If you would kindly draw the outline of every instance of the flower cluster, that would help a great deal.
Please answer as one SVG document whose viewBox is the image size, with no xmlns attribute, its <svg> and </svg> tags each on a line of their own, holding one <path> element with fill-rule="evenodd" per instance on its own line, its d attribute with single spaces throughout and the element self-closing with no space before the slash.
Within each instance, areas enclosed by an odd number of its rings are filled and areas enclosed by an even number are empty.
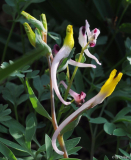
<svg viewBox="0 0 131 160">
<path fill-rule="evenodd" d="M 47 44 L 47 25 L 45 16 L 43 13 L 41 16 L 42 21 L 39 21 L 27 13 L 23 11 L 22 10 L 22 15 L 26 17 L 29 22 L 33 24 L 36 28 L 35 34 L 32 30 L 28 23 L 24 23 L 24 26 L 28 37 L 31 44 L 35 47 L 39 47 L 39 46 L 43 47 L 43 53 L 44 51 L 46 57 L 53 57 L 52 63 L 51 66 L 51 72 L 52 86 L 55 92 L 59 99 L 64 105 L 68 105 L 72 103 L 64 100 L 60 93 L 57 83 L 57 78 L 56 78 L 58 67 L 62 61 L 66 58 L 67 58 L 67 65 L 69 64 L 74 66 L 81 67 L 87 67 L 96 68 L 96 66 L 92 64 L 81 63 L 75 61 L 70 58 L 68 58 L 74 46 L 73 27 L 72 25 L 68 25 L 66 29 L 66 36 L 62 47 L 60 47 L 56 44 L 51 51 L 50 47 Z M 122 73 L 120 73 L 116 74 L 117 70 L 114 69 L 111 73 L 108 79 L 102 87 L 100 91 L 97 95 L 86 102 L 85 101 L 86 94 L 82 91 L 79 94 L 69 88 L 69 94 L 74 98 L 75 102 L 79 108 L 62 122 L 55 131 L 53 136 L 52 139 L 52 145 L 55 151 L 59 154 L 63 155 L 64 153 L 57 148 L 56 144 L 56 140 L 62 129 L 73 120 L 75 119 L 87 109 L 89 109 L 97 105 L 98 104 L 102 103 L 105 98 L 111 95 L 122 76 Z M 101 64 L 97 58 L 89 52 L 89 47 L 95 47 L 97 39 L 100 33 L 100 30 L 96 28 L 91 31 L 90 30 L 90 26 L 87 20 L 85 22 L 85 26 L 80 27 L 79 32 L 78 41 L 80 45 L 82 48 L 81 54 L 85 54 L 90 58 L 94 59 L 98 65 L 102 65 Z M 61 81 L 58 86 L 63 85 L 65 89 L 67 89 L 68 85 L 63 81 Z"/>
</svg>

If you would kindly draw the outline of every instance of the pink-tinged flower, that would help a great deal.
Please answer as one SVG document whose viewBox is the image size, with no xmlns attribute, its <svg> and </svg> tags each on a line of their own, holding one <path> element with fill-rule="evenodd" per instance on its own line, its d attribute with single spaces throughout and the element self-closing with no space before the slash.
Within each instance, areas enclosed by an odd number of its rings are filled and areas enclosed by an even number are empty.
<svg viewBox="0 0 131 160">
<path fill-rule="evenodd" d="M 90 31 L 90 26 L 87 20 L 85 21 L 86 25 L 81 27 L 79 30 L 79 35 L 78 39 L 79 43 L 83 49 L 86 45 L 87 43 L 87 36 L 88 38 L 89 46 L 92 47 L 94 47 L 96 45 L 96 41 L 99 34 L 100 34 L 100 30 L 96 28 L 94 30 Z M 101 64 L 95 56 L 90 53 L 88 49 L 84 49 L 86 50 L 84 51 L 87 56 L 93 59 L 97 62 L 97 64 L 101 65 Z"/>
<path fill-rule="evenodd" d="M 54 89 L 57 96 L 63 104 L 68 105 L 70 104 L 70 102 L 66 102 L 62 97 L 60 94 L 57 84 L 56 74 L 57 70 L 59 64 L 62 59 L 68 57 L 71 51 L 74 46 L 73 30 L 73 27 L 70 25 L 68 25 L 66 31 L 66 36 L 64 40 L 64 43 L 62 47 L 55 56 L 51 67 L 51 76 L 53 89 Z"/>
<path fill-rule="evenodd" d="M 98 104 L 102 103 L 105 98 L 111 95 L 119 81 L 121 80 L 123 74 L 119 72 L 117 76 L 116 74 L 117 70 L 114 69 L 111 73 L 108 79 L 102 87 L 100 91 L 96 96 L 92 98 L 88 101 L 85 103 L 73 113 L 62 122 L 54 133 L 52 139 L 52 145 L 54 149 L 58 154 L 62 155 L 65 153 L 61 151 L 57 148 L 56 144 L 56 140 L 58 136 L 58 135 L 64 127 L 77 117 L 78 115 L 82 113 L 87 109 L 88 109 L 92 108 Z"/>
<path fill-rule="evenodd" d="M 69 59 L 67 63 L 68 64 L 79 67 L 89 67 L 96 68 L 96 66 L 92 64 L 88 64 L 77 62 L 71 59 Z M 60 49 L 59 45 L 55 44 L 53 48 L 52 52 L 54 56 L 58 53 Z"/>
<path fill-rule="evenodd" d="M 86 94 L 83 92 L 82 92 L 79 94 L 70 89 L 69 92 L 69 94 L 73 97 L 75 101 L 78 106 L 81 106 L 85 101 Z M 62 81 L 58 84 L 60 85 L 61 83 L 67 90 L 67 86 L 64 81 Z"/>
<path fill-rule="evenodd" d="M 60 49 L 59 45 L 55 44 L 52 50 L 52 54 L 55 56 L 59 51 Z"/>
</svg>

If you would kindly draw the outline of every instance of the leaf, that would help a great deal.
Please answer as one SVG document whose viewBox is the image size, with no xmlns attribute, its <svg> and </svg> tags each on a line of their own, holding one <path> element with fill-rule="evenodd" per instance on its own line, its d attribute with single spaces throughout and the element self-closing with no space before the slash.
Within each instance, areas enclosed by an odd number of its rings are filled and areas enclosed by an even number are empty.
<svg viewBox="0 0 131 160">
<path fill-rule="evenodd" d="M 9 6 L 13 6 L 14 8 L 15 4 L 15 0 L 5 0 L 5 1 Z"/>
<path fill-rule="evenodd" d="M 120 28 L 119 26 L 119 31 L 127 33 L 131 33 L 131 23 L 124 23 L 122 24 L 121 24 Z"/>
<path fill-rule="evenodd" d="M 107 156 L 105 154 L 104 160 L 109 160 Z"/>
<path fill-rule="evenodd" d="M 0 142 L 1 142 L 10 147 L 23 152 L 27 152 L 24 148 L 17 144 L 8 140 L 1 138 L 0 137 Z"/>
<path fill-rule="evenodd" d="M 127 60 L 123 62 L 125 63 L 122 64 L 122 73 L 127 74 L 125 75 L 131 76 L 131 65 L 129 61 Z"/>
<path fill-rule="evenodd" d="M 40 3 L 46 1 L 44 0 L 32 0 L 31 3 Z"/>
<path fill-rule="evenodd" d="M 18 105 L 22 103 L 28 99 L 29 97 L 29 95 L 28 94 L 25 94 L 21 95 L 18 99 L 16 103 L 18 104 L 16 105 Z"/>
<path fill-rule="evenodd" d="M 131 156 L 125 151 L 119 148 L 120 151 L 124 156 L 129 157 Z"/>
<path fill-rule="evenodd" d="M 32 117 L 29 119 L 28 120 L 26 123 L 25 137 L 25 138 L 27 142 L 31 142 L 32 139 L 35 134 L 36 130 L 36 123 L 33 117 Z"/>
<path fill-rule="evenodd" d="M 110 111 L 104 110 L 104 111 L 109 117 L 114 118 L 114 116 Z"/>
<path fill-rule="evenodd" d="M 34 78 L 38 77 L 38 73 L 41 71 L 37 70 L 34 70 L 34 71 L 27 73 L 26 76 L 28 78 Z"/>
<path fill-rule="evenodd" d="M 62 135 L 67 132 L 74 129 L 78 124 L 80 120 L 82 115 L 79 116 L 72 122 L 65 126 L 63 130 L 61 131 L 61 135 Z"/>
<path fill-rule="evenodd" d="M 6 78 L 12 73 L 17 69 L 15 68 L 19 69 L 30 63 L 39 58 L 42 56 L 44 56 L 44 54 L 46 54 L 44 50 L 43 52 L 43 48 L 39 48 L 37 49 L 36 49 L 30 52 L 21 58 L 14 62 L 15 63 L 8 66 L 8 67 L 2 70 L 0 70 L 0 76 L 1 74 L 0 78 L 0 82 L 1 81 Z"/>
<path fill-rule="evenodd" d="M 93 160 L 97 160 L 94 156 L 93 159 Z"/>
<path fill-rule="evenodd" d="M 126 136 L 126 134 L 125 130 L 122 129 L 122 128 L 118 128 L 114 130 L 113 135 L 120 136 Z"/>
<path fill-rule="evenodd" d="M 79 142 L 81 138 L 79 137 L 75 138 L 74 138 L 66 141 L 65 144 L 66 148 L 68 152 L 76 146 Z"/>
<path fill-rule="evenodd" d="M 114 130 L 116 129 L 116 128 L 115 124 L 107 122 L 104 124 L 104 130 L 107 134 L 112 135 Z"/>
<path fill-rule="evenodd" d="M 51 38 L 55 40 L 58 45 L 61 45 L 61 36 L 59 34 L 52 32 L 48 32 L 48 34 Z"/>
<path fill-rule="evenodd" d="M 6 157 L 10 160 L 17 160 L 17 158 L 15 156 L 12 152 L 12 151 L 7 148 L 4 144 L 0 142 L 0 152 Z"/>
<path fill-rule="evenodd" d="M 105 1 L 101 0 L 97 1 L 99 0 L 93 0 L 94 3 L 101 16 L 103 19 L 104 21 L 106 16 L 107 17 L 113 16 L 112 15 L 112 10 L 110 4 L 108 0 Z"/>
<path fill-rule="evenodd" d="M 84 91 L 84 87 L 83 76 L 80 70 L 81 69 L 78 69 L 76 74 L 75 77 L 74 82 L 76 90 L 78 93 L 81 93 L 81 91 Z"/>
<path fill-rule="evenodd" d="M 0 122 L 5 121 L 7 121 L 11 119 L 12 118 L 8 115 L 12 112 L 11 111 L 10 109 L 5 109 L 9 106 L 8 105 L 4 105 L 0 104 Z"/>
<path fill-rule="evenodd" d="M 107 43 L 108 37 L 106 36 L 101 36 L 99 37 L 98 37 L 96 45 L 103 45 Z"/>
<path fill-rule="evenodd" d="M 124 108 L 118 112 L 116 116 L 115 115 L 115 119 L 120 118 L 124 116 L 128 113 L 131 112 L 131 108 L 127 107 Z"/>
<path fill-rule="evenodd" d="M 61 159 L 58 160 L 79 160 L 81 159 L 71 158 L 63 158 Z"/>
<path fill-rule="evenodd" d="M 49 159 L 51 157 L 53 149 L 52 146 L 52 142 L 49 136 L 46 134 L 45 136 L 45 140 L 46 154 L 46 158 Z"/>
<path fill-rule="evenodd" d="M 90 123 L 100 124 L 105 123 L 108 121 L 106 119 L 102 117 L 97 117 L 99 118 L 92 118 L 90 119 Z"/>
<path fill-rule="evenodd" d="M 48 113 L 41 104 L 35 95 L 32 89 L 29 84 L 27 79 L 26 78 L 26 83 L 29 95 L 30 100 L 32 104 L 32 105 L 36 112 L 43 116 L 47 118 L 51 121 L 52 121 L 52 119 Z"/>
<path fill-rule="evenodd" d="M 86 58 L 84 54 L 83 53 L 81 61 L 80 62 L 80 63 L 84 63 L 86 60 Z M 75 61 L 79 62 L 78 61 L 79 57 L 81 53 L 79 53 L 75 55 Z"/>
<path fill-rule="evenodd" d="M 12 15 L 13 19 L 16 13 L 15 8 L 6 4 L 3 4 L 2 8 L 4 12 L 10 15 Z"/>
<path fill-rule="evenodd" d="M 9 131 L 12 136 L 24 149 L 30 154 L 30 149 L 31 147 L 30 143 L 26 142 L 25 139 L 24 135 L 19 129 L 14 126 L 13 128 L 9 128 Z"/>
<path fill-rule="evenodd" d="M 91 61 L 91 65 L 92 64 L 96 65 L 96 68 L 91 68 L 90 74 L 92 79 L 94 80 L 96 77 L 102 77 L 104 74 L 103 70 L 102 65 L 100 65 L 96 64 L 96 61 L 92 59 Z M 95 57 L 99 59 L 99 56 L 96 54 L 94 54 Z"/>
</svg>

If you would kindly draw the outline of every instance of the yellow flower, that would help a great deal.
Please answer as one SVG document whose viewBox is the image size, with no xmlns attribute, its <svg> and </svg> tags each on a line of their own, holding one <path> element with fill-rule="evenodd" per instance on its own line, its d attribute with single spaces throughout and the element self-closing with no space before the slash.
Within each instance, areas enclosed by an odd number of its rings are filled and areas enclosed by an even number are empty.
<svg viewBox="0 0 131 160">
<path fill-rule="evenodd" d="M 54 149 L 58 154 L 62 155 L 65 153 L 61 151 L 57 148 L 56 144 L 56 140 L 58 136 L 58 135 L 66 125 L 70 123 L 70 122 L 78 117 L 78 115 L 79 115 L 86 110 L 92 108 L 98 104 L 102 103 L 105 98 L 111 95 L 119 81 L 121 80 L 123 74 L 122 73 L 118 73 L 117 77 L 116 74 L 117 70 L 115 68 L 111 73 L 108 79 L 102 87 L 99 93 L 95 96 L 89 100 L 85 103 L 79 108 L 64 120 L 59 126 L 54 133 L 52 139 L 52 145 Z"/>
<path fill-rule="evenodd" d="M 108 79 L 102 87 L 100 91 L 101 94 L 105 95 L 105 98 L 111 95 L 119 81 L 121 80 L 123 73 L 118 73 L 118 75 L 116 75 L 117 71 L 115 68 L 111 73 Z"/>
</svg>

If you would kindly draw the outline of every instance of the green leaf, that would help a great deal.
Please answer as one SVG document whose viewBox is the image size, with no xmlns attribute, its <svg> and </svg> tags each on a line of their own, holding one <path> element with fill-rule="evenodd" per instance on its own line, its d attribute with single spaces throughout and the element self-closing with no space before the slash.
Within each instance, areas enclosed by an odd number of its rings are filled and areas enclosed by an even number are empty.
<svg viewBox="0 0 131 160">
<path fill-rule="evenodd" d="M 5 1 L 9 6 L 13 6 L 14 8 L 15 4 L 15 0 L 5 0 Z"/>
<path fill-rule="evenodd" d="M 44 0 L 32 0 L 31 3 L 40 3 L 46 1 Z"/>
<path fill-rule="evenodd" d="M 59 34 L 52 32 L 48 32 L 48 34 L 51 38 L 55 40 L 58 45 L 61 45 L 61 36 Z"/>
<path fill-rule="evenodd" d="M 109 160 L 107 156 L 105 154 L 104 160 Z"/>
<path fill-rule="evenodd" d="M 78 93 L 81 93 L 81 91 L 84 91 L 84 87 L 83 76 L 80 70 L 81 69 L 78 69 L 76 74 L 75 77 L 74 82 L 76 90 Z"/>
<path fill-rule="evenodd" d="M 118 128 L 114 130 L 113 135 L 120 136 L 126 136 L 126 134 L 125 130 L 121 128 Z"/>
<path fill-rule="evenodd" d="M 68 152 L 76 146 L 79 142 L 81 138 L 79 137 L 75 138 L 74 138 L 66 141 L 65 144 L 66 148 Z"/>
<path fill-rule="evenodd" d="M 107 122 L 104 124 L 104 130 L 107 134 L 112 135 L 114 130 L 116 129 L 116 128 L 115 124 Z"/>
<path fill-rule="evenodd" d="M 79 160 L 81 159 L 71 158 L 63 158 L 61 159 L 58 160 Z"/>
<path fill-rule="evenodd" d="M 52 121 L 52 119 L 48 113 L 41 104 L 35 95 L 32 89 L 29 84 L 27 79 L 26 78 L 26 83 L 29 95 L 30 100 L 32 104 L 32 105 L 36 112 L 43 116 L 47 118 L 51 121 Z"/>
<path fill-rule="evenodd" d="M 119 148 L 120 151 L 124 156 L 129 157 L 131 156 L 125 151 Z"/>
<path fill-rule="evenodd" d="M 19 69 L 30 63 L 31 63 L 35 60 L 41 57 L 42 55 L 43 57 L 46 53 L 47 52 L 43 51 L 43 48 L 39 48 L 37 49 L 36 49 L 30 52 L 21 58 L 14 62 L 14 64 L 9 65 L 7 68 L 0 70 L 0 76 L 1 74 L 0 78 L 0 82 L 1 81 L 6 78 L 12 73 L 17 69 L 15 68 Z"/>
<path fill-rule="evenodd" d="M 84 54 L 83 53 L 81 61 L 80 62 L 80 63 L 84 63 L 86 60 L 86 58 Z M 79 53 L 75 55 L 75 61 L 79 62 L 78 61 L 79 57 L 81 53 Z"/>
<path fill-rule="evenodd" d="M 96 45 L 103 45 L 107 43 L 108 37 L 106 36 L 101 36 L 99 37 L 98 37 Z"/>
<path fill-rule="evenodd" d="M 131 76 L 131 65 L 129 61 L 127 60 L 123 62 L 125 63 L 122 64 L 122 73 L 127 74 L 125 75 Z"/>
<path fill-rule="evenodd" d="M 26 76 L 28 78 L 34 78 L 38 77 L 38 73 L 41 71 L 37 70 L 34 70 L 34 71 L 27 73 Z"/>
<path fill-rule="evenodd" d="M 93 160 L 97 160 L 94 156 L 93 159 Z"/>
<path fill-rule="evenodd" d="M 29 95 L 28 94 L 24 94 L 20 96 L 17 100 L 16 104 L 18 105 L 22 103 L 28 99 L 29 97 Z"/>
<path fill-rule="evenodd" d="M 96 65 L 96 68 L 91 68 L 90 74 L 92 79 L 94 80 L 95 78 L 104 76 L 104 74 L 103 70 L 102 65 L 101 65 L 96 64 L 96 62 L 93 58 L 91 61 L 91 65 L 92 64 Z M 95 57 L 99 59 L 99 56 L 96 54 L 94 54 Z"/>
<path fill-rule="evenodd" d="M 106 16 L 107 17 L 113 16 L 112 15 L 112 10 L 110 4 L 108 0 L 105 1 L 101 0 L 97 1 L 99 0 L 93 0 L 94 3 L 101 16 L 103 19 L 104 21 Z"/>
<path fill-rule="evenodd" d="M 25 137 L 25 138 L 27 142 L 31 142 L 32 139 L 35 134 L 36 128 L 36 123 L 33 117 L 31 117 L 26 123 Z"/>
<path fill-rule="evenodd" d="M 12 152 L 12 151 L 7 148 L 4 144 L 0 142 L 0 153 L 1 153 L 10 160 L 17 160 L 17 159 L 13 153 Z"/>
<path fill-rule="evenodd" d="M 104 111 L 109 117 L 114 118 L 114 116 L 110 111 L 104 110 Z"/>
<path fill-rule="evenodd" d="M 119 31 L 127 33 L 131 33 L 131 23 L 124 23 L 119 27 Z"/>
<path fill-rule="evenodd" d="M 76 119 L 72 122 L 65 126 L 63 130 L 61 131 L 61 135 L 62 135 L 67 132 L 74 129 L 78 124 L 80 120 L 82 115 L 81 115 L 76 118 L 78 119 Z"/>
<path fill-rule="evenodd" d="M 8 115 L 12 112 L 11 111 L 10 109 L 5 109 L 9 106 L 8 105 L 4 105 L 0 104 L 0 122 L 5 121 L 7 121 L 11 119 L 12 118 Z"/>
<path fill-rule="evenodd" d="M 4 12 L 10 15 L 12 15 L 13 19 L 16 13 L 15 8 L 6 4 L 3 4 L 2 8 Z"/>
<path fill-rule="evenodd" d="M 92 118 L 90 119 L 90 123 L 100 124 L 105 123 L 108 121 L 106 119 L 102 117 L 97 117 L 99 118 Z"/>
<path fill-rule="evenodd" d="M 120 118 L 124 116 L 128 113 L 131 112 L 131 108 L 127 107 L 124 108 L 118 112 L 116 116 L 115 115 L 115 119 Z"/>
<path fill-rule="evenodd" d="M 52 142 L 49 136 L 46 134 L 45 137 L 45 141 L 46 153 L 46 157 L 48 160 L 51 156 L 53 151 L 52 145 Z"/>
<path fill-rule="evenodd" d="M 24 148 L 17 144 L 8 140 L 1 138 L 0 137 L 0 142 L 1 142 L 10 147 L 23 152 L 27 152 Z"/>
</svg>

